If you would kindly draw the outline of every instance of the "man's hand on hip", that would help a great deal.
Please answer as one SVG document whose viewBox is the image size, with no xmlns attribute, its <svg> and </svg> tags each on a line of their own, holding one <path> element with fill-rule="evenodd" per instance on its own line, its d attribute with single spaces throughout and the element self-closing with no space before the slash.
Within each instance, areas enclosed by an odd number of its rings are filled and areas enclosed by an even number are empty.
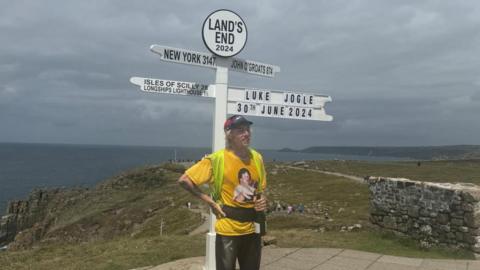
<svg viewBox="0 0 480 270">
<path fill-rule="evenodd" d="M 218 218 L 222 218 L 226 217 L 226 215 L 223 211 L 220 205 L 212 201 L 209 205 L 212 211 L 216 216 Z"/>
</svg>

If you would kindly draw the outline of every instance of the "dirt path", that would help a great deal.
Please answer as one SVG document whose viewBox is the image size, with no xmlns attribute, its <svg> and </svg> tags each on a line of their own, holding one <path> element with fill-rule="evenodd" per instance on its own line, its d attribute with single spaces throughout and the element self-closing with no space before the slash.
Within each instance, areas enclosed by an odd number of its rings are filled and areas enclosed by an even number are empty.
<svg viewBox="0 0 480 270">
<path fill-rule="evenodd" d="M 309 171 L 320 173 L 342 177 L 359 182 L 364 183 L 365 183 L 363 178 L 357 176 L 344 174 L 342 173 L 327 171 L 315 169 L 310 169 L 298 167 L 290 166 L 282 166 L 283 168 L 296 169 L 296 170 Z"/>
<path fill-rule="evenodd" d="M 195 213 L 200 213 L 202 217 L 203 221 L 203 223 L 199 226 L 190 232 L 189 231 L 189 235 L 195 235 L 204 233 L 208 232 L 209 228 L 209 213 L 207 212 L 208 210 L 203 208 L 200 208 L 196 209 L 191 209 L 189 210 Z"/>
<path fill-rule="evenodd" d="M 207 233 L 209 229 L 209 223 L 208 225 L 209 216 L 208 209 L 205 209 L 202 207 L 195 209 L 191 209 L 189 210 L 195 213 L 199 213 L 202 215 L 203 223 L 199 226 L 190 232 L 189 235 L 195 235 L 205 233 Z M 357 176 L 344 174 L 336 172 L 325 171 L 321 170 L 313 169 L 307 169 L 299 167 L 289 166 L 281 166 L 284 168 L 294 169 L 298 170 L 315 172 L 320 173 L 342 177 L 358 182 L 363 183 L 365 183 L 363 178 Z"/>
</svg>

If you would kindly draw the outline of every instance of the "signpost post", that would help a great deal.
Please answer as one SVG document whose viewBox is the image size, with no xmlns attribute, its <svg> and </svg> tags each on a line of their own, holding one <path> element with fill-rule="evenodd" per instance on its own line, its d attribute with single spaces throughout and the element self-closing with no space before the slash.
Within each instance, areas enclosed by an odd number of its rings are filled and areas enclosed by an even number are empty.
<svg viewBox="0 0 480 270">
<path fill-rule="evenodd" d="M 199 66 L 216 69 L 215 85 L 206 85 L 197 83 L 138 77 L 130 77 L 131 83 L 140 86 L 140 90 L 147 92 L 177 95 L 214 98 L 212 152 L 225 148 L 223 127 L 227 114 L 239 114 L 266 117 L 321 121 L 332 121 L 333 117 L 326 114 L 324 108 L 326 102 L 332 102 L 331 97 L 317 94 L 299 93 L 292 91 L 270 90 L 228 86 L 228 74 L 229 70 L 260 76 L 273 78 L 281 69 L 277 66 L 233 57 L 243 49 L 247 40 L 247 26 L 241 17 L 232 11 L 222 9 L 211 13 L 203 23 L 202 34 L 205 45 L 213 53 L 206 53 L 158 45 L 151 45 L 150 50 L 159 55 L 162 61 Z M 206 244 L 206 258 L 204 270 L 215 270 L 215 216 L 210 212 L 209 227 Z"/>
</svg>

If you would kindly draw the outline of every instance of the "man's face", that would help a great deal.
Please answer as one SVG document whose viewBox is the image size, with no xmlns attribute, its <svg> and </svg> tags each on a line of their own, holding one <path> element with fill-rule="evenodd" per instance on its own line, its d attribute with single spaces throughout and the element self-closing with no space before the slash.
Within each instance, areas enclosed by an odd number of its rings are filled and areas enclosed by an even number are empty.
<svg viewBox="0 0 480 270">
<path fill-rule="evenodd" d="M 249 125 L 241 125 L 239 126 L 231 129 L 232 141 L 232 143 L 238 146 L 248 147 L 250 143 L 251 134 L 250 127 Z"/>
<path fill-rule="evenodd" d="M 241 176 L 240 183 L 241 181 L 241 184 L 245 185 L 249 185 L 250 183 L 250 174 L 249 176 L 248 172 L 244 172 Z"/>
</svg>

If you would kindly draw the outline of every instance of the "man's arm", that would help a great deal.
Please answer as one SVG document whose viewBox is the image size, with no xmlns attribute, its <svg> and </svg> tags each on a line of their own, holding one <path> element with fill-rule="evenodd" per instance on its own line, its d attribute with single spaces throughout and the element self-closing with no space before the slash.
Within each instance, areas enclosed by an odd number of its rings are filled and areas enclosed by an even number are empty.
<svg viewBox="0 0 480 270">
<path fill-rule="evenodd" d="M 217 217 L 225 217 L 226 215 L 222 210 L 220 206 L 215 202 L 213 200 L 210 196 L 202 192 L 194 182 L 185 174 L 183 174 L 179 179 L 178 181 L 179 185 L 192 194 L 196 197 L 205 202 L 212 210 Z"/>
<path fill-rule="evenodd" d="M 254 198 L 254 207 L 256 211 L 265 211 L 267 208 L 267 199 L 264 193 L 263 192 L 258 200 L 256 196 Z"/>
<path fill-rule="evenodd" d="M 259 198 L 256 196 L 255 195 L 254 202 L 254 207 L 256 211 L 263 211 L 267 210 L 267 199 L 265 194 L 267 176 L 264 163 L 263 160 L 263 158 L 260 154 L 261 162 L 261 169 L 264 177 L 261 189 L 262 190 L 260 198 Z"/>
</svg>

